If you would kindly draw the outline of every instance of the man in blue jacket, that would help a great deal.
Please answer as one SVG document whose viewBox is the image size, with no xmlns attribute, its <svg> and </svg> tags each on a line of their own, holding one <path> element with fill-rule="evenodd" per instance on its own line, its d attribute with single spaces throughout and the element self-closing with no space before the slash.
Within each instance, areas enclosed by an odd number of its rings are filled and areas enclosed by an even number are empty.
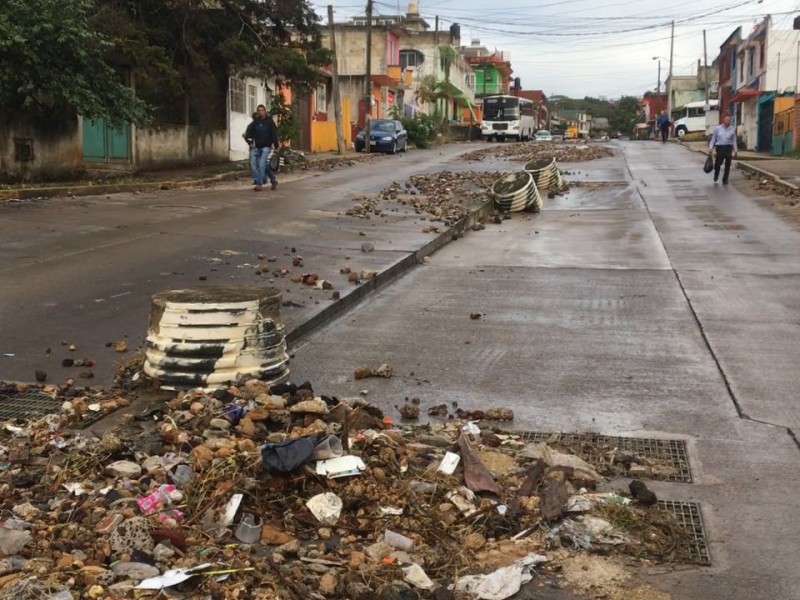
<svg viewBox="0 0 800 600">
<path fill-rule="evenodd" d="M 659 116 L 656 121 L 656 125 L 661 134 L 662 142 L 664 144 L 667 140 L 669 135 L 670 123 L 669 117 L 666 112 L 666 110 L 662 110 L 661 114 Z"/>
<path fill-rule="evenodd" d="M 255 184 L 254 191 L 262 191 L 266 177 L 270 181 L 273 191 L 277 188 L 278 182 L 269 165 L 269 157 L 273 147 L 276 151 L 279 146 L 279 138 L 277 128 L 273 120 L 268 114 L 264 105 L 259 105 L 256 112 L 256 116 L 248 126 L 243 136 L 250 146 L 250 160 L 251 174 Z"/>
<path fill-rule="evenodd" d="M 716 126 L 712 135 L 709 145 L 709 152 L 715 152 L 716 156 L 714 163 L 714 182 L 718 181 L 721 168 L 724 161 L 723 184 L 728 184 L 730 170 L 732 158 L 736 157 L 738 152 L 736 132 L 736 128 L 731 125 L 731 117 L 727 115 L 723 119 L 723 123 Z"/>
</svg>

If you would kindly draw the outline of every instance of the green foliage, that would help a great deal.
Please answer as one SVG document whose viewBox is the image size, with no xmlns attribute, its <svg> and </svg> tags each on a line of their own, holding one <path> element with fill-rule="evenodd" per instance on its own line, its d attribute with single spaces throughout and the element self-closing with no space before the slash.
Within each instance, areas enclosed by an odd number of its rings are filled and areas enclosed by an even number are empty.
<svg viewBox="0 0 800 600">
<path fill-rule="evenodd" d="M 103 116 L 113 123 L 146 121 L 148 103 L 158 120 L 184 122 L 217 124 L 224 122 L 228 79 L 232 75 L 255 75 L 290 82 L 299 92 L 314 87 L 319 80 L 318 67 L 330 62 L 330 52 L 322 46 L 319 18 L 306 0 L 103 0 L 1 0 L 0 15 L 0 105 L 5 109 L 33 107 L 46 111 L 59 104 L 70 106 L 88 118 Z M 121 75 L 130 73 L 135 81 L 136 95 L 124 84 Z"/>
<path fill-rule="evenodd" d="M 400 119 L 408 133 L 408 139 L 412 144 L 418 148 L 426 148 L 436 139 L 442 120 L 438 110 L 432 115 L 426 115 L 419 113 L 412 118 L 402 118 Z"/>
<path fill-rule="evenodd" d="M 147 107 L 122 80 L 106 58 L 112 44 L 108 36 L 93 29 L 91 19 L 96 9 L 94 0 L 4 0 L 0 13 L 0 104 L 5 111 L 24 110 L 44 113 L 69 106 L 88 118 L 104 117 L 113 125 L 125 122 L 143 123 L 148 119 Z"/>
<path fill-rule="evenodd" d="M 286 102 L 282 92 L 278 92 L 272 99 L 271 105 L 269 109 L 269 113 L 275 121 L 277 126 L 279 138 L 282 143 L 286 143 L 299 138 L 300 130 L 300 125 L 295 112 L 291 108 Z"/>
<path fill-rule="evenodd" d="M 609 129 L 627 134 L 631 132 L 638 120 L 637 115 L 637 108 L 638 98 L 631 96 L 624 96 L 617 100 L 610 101 L 606 99 L 587 97 L 580 99 L 568 98 L 564 96 L 552 96 L 549 100 L 549 105 L 552 111 L 557 112 L 561 110 L 578 110 L 596 117 L 607 118 L 609 122 Z"/>
</svg>

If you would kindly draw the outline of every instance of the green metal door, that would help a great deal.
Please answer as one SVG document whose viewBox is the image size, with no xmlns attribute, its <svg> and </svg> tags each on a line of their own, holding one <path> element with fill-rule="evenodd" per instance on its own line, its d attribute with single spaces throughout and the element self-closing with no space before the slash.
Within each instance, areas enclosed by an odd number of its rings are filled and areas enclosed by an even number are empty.
<svg viewBox="0 0 800 600">
<path fill-rule="evenodd" d="M 83 156 L 85 160 L 96 161 L 104 161 L 106 158 L 106 144 L 105 121 L 102 119 L 93 120 L 83 119 Z"/>
<path fill-rule="evenodd" d="M 103 118 L 93 120 L 83 119 L 83 156 L 85 160 L 94 162 L 127 161 L 130 156 L 130 126 L 126 125 L 112 130 Z"/>
<path fill-rule="evenodd" d="M 112 160 L 127 160 L 129 157 L 129 137 L 130 127 L 126 125 L 116 129 L 106 128 L 108 158 Z"/>
</svg>

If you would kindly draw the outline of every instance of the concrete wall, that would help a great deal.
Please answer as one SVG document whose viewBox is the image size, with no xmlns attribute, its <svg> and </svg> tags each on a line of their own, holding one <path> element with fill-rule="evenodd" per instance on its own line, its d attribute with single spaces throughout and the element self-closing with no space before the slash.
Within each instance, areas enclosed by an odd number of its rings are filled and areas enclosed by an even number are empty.
<svg viewBox="0 0 800 600">
<path fill-rule="evenodd" d="M 61 117 L 50 115 L 44 118 L 20 115 L 7 115 L 0 118 L 0 181 L 56 180 L 72 176 L 83 171 L 81 120 L 75 115 L 65 115 Z M 32 140 L 33 160 L 27 161 L 17 160 L 15 140 Z"/>
<path fill-rule="evenodd" d="M 347 25 L 336 25 L 335 31 L 337 50 L 337 61 L 340 76 L 351 75 L 366 75 L 366 29 Z M 373 27 L 371 58 L 371 70 L 373 74 L 385 73 L 388 65 L 387 58 L 387 43 L 388 37 L 385 33 L 385 28 Z M 323 46 L 331 48 L 330 37 L 327 27 L 323 35 Z"/>
<path fill-rule="evenodd" d="M 788 88 L 795 89 L 798 82 L 798 57 L 800 37 L 800 30 L 768 30 L 768 42 L 766 50 L 766 71 L 763 90 L 768 91 L 776 90 L 780 93 Z"/>
<path fill-rule="evenodd" d="M 170 125 L 156 125 L 150 128 L 136 129 L 133 142 L 134 162 L 137 169 L 145 170 L 205 162 L 222 162 L 228 160 L 228 145 L 227 132 L 223 130 L 204 130 L 196 126 Z"/>
<path fill-rule="evenodd" d="M 752 99 L 741 104 L 741 118 L 742 134 L 745 144 L 747 150 L 755 150 L 757 139 L 757 99 Z"/>
</svg>

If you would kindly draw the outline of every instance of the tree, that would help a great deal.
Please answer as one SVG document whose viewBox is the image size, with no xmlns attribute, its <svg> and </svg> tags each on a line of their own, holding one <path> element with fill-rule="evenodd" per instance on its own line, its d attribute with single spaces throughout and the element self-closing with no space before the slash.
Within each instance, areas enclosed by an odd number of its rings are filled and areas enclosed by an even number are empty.
<svg viewBox="0 0 800 600">
<path fill-rule="evenodd" d="M 111 47 L 111 42 L 107 36 L 93 29 L 90 20 L 95 11 L 95 0 L 4 0 L 0 14 L 0 104 L 8 115 L 17 110 L 28 110 L 46 112 L 69 106 L 88 118 L 105 117 L 112 124 L 127 122 L 141 123 L 147 119 L 147 107 L 121 79 L 116 71 L 107 61 L 107 53 Z"/>
<path fill-rule="evenodd" d="M 269 113 L 275 120 L 278 131 L 279 140 L 283 143 L 290 142 L 297 139 L 300 133 L 300 127 L 296 115 L 287 104 L 283 93 L 279 92 L 272 99 Z"/>
<path fill-rule="evenodd" d="M 46 112 L 57 106 L 69 106 L 88 118 L 105 117 L 113 124 L 147 121 L 149 106 L 157 120 L 221 124 L 225 121 L 225 102 L 229 76 L 249 74 L 288 81 L 298 90 L 311 89 L 319 80 L 318 67 L 331 61 L 329 51 L 322 47 L 318 18 L 306 0 L 1 0 L 0 13 L 0 106 L 9 110 L 33 108 Z M 124 81 L 129 76 L 135 83 L 136 94 Z"/>
<path fill-rule="evenodd" d="M 225 98 L 229 76 L 244 75 L 279 79 L 288 82 L 298 91 L 312 89 L 319 81 L 318 68 L 331 60 L 329 51 L 323 47 L 318 18 L 306 0 L 134 0 L 97 0 L 100 8 L 95 24 L 114 38 L 116 51 L 132 68 L 139 92 L 152 104 L 161 108 L 159 116 L 164 120 L 183 119 L 185 109 L 192 120 L 203 122 L 224 120 Z M 214 107 L 214 98 L 220 99 Z"/>
</svg>

